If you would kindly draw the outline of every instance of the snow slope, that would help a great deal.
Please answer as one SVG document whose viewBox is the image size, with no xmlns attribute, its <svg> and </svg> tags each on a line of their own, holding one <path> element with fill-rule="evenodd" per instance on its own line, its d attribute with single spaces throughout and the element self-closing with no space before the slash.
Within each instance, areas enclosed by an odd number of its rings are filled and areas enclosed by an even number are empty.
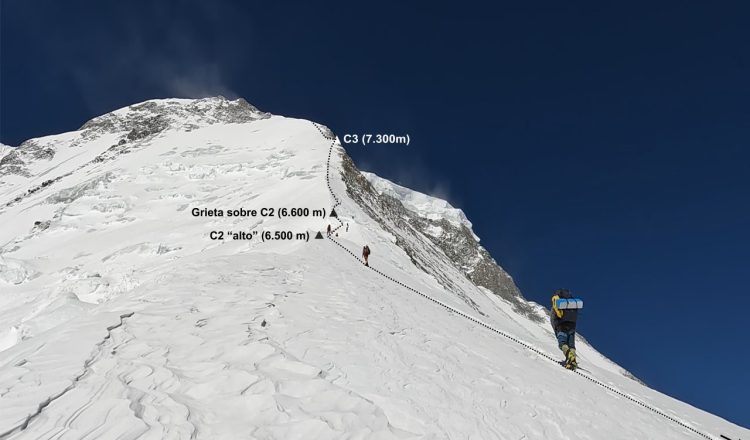
<svg viewBox="0 0 750 440">
<path fill-rule="evenodd" d="M 13 149 L 13 147 L 0 143 L 0 160 L 7 154 L 11 152 Z"/>
<path fill-rule="evenodd" d="M 469 228 L 473 227 L 471 223 L 466 217 L 462 210 L 455 208 L 446 201 L 435 197 L 424 194 L 396 184 L 369 172 L 361 172 L 374 188 L 377 192 L 388 194 L 396 198 L 408 209 L 413 211 L 422 217 L 430 219 L 444 219 L 454 224 L 462 224 Z"/>
<path fill-rule="evenodd" d="M 440 247 L 392 213 L 394 208 L 360 195 L 374 189 L 347 173 L 348 156 L 327 130 L 308 121 L 268 115 L 242 102 L 213 98 L 201 100 L 157 100 L 122 109 L 91 121 L 77 131 L 28 141 L 0 169 L 0 438 L 19 439 L 182 439 L 364 439 L 652 439 L 750 437 L 750 431 L 643 386 L 583 342 L 579 350 L 581 363 L 600 384 L 565 370 L 537 352 L 558 356 L 556 344 L 546 324 L 515 312 L 512 303 L 472 283 Z M 302 208 L 331 210 L 338 199 L 336 210 L 345 225 L 325 217 L 193 217 L 192 208 L 221 209 Z M 310 240 L 231 240 L 226 231 L 310 233 Z M 429 215 L 442 215 L 463 222 L 446 202 L 411 198 L 402 202 Z M 364 242 L 372 247 L 371 269 L 357 259 Z M 337 229 L 331 241 L 311 238 L 329 224 Z M 475 317 L 515 339 L 504 337 L 461 315 Z M 664 413 L 659 414 L 617 393 L 623 393 Z M 224 240 L 211 240 L 210 231 L 225 231 Z M 451 311 L 414 291 L 444 303 Z"/>
</svg>

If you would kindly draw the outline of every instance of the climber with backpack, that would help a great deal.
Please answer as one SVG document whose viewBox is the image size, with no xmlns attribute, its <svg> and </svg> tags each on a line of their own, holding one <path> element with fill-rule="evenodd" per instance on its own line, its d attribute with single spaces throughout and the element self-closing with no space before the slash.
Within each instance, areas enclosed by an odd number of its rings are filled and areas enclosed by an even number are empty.
<svg viewBox="0 0 750 440">
<path fill-rule="evenodd" d="M 365 266 L 368 266 L 369 268 L 368 258 L 371 252 L 369 246 L 367 245 L 366 244 L 363 248 L 362 254 L 364 261 Z"/>
<path fill-rule="evenodd" d="M 583 300 L 574 297 L 568 289 L 558 289 L 554 291 L 552 298 L 552 307 L 550 313 L 550 321 L 554 332 L 558 341 L 558 345 L 565 356 L 565 360 L 560 363 L 568 369 L 575 370 L 578 366 L 576 357 L 575 340 L 576 324 L 578 316 L 578 311 L 583 308 Z"/>
</svg>

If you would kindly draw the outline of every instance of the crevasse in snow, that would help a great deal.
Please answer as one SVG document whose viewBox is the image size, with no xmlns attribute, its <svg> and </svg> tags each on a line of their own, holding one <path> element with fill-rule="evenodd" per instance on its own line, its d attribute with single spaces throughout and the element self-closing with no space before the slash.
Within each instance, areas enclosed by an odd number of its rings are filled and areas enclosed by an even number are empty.
<svg viewBox="0 0 750 440">
<path fill-rule="evenodd" d="M 200 100 L 155 100 L 121 109 L 88 122 L 76 131 L 27 141 L 0 161 L 0 438 L 284 439 L 393 438 L 569 439 L 702 438 L 696 432 L 745 438 L 749 431 L 644 386 L 583 341 L 579 348 L 580 363 L 598 380 L 665 413 L 661 415 L 565 370 L 517 341 L 556 357 L 558 352 L 541 307 L 524 301 L 506 274 L 470 239 L 468 219 L 445 202 L 413 193 L 377 178 L 360 174 L 338 142 L 330 140 L 312 122 L 266 114 L 243 101 L 212 98 Z M 313 214 L 300 216 L 195 217 L 192 209 L 307 209 Z M 338 221 L 314 213 L 334 206 L 333 192 L 342 201 L 336 210 L 345 226 L 334 230 L 334 241 L 312 237 Z M 516 338 L 509 340 L 415 293 L 418 291 Z M 370 271 L 358 259 L 364 243 L 372 248 Z M 262 234 L 293 232 L 291 239 L 261 240 Z M 233 240 L 230 233 L 247 232 L 252 239 Z"/>
</svg>

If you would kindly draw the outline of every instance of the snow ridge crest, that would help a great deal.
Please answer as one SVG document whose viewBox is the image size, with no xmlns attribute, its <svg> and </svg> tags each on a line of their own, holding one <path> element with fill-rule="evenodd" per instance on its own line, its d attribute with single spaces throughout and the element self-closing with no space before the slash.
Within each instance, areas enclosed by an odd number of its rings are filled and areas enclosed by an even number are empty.
<svg viewBox="0 0 750 440">
<path fill-rule="evenodd" d="M 382 194 L 384 193 L 398 200 L 408 209 L 421 217 L 433 220 L 445 219 L 456 227 L 463 225 L 470 229 L 472 228 L 472 224 L 461 209 L 453 207 L 448 201 L 416 191 L 406 187 L 401 186 L 372 173 L 363 171 L 362 173 L 378 193 Z"/>
<path fill-rule="evenodd" d="M 181 128 L 189 131 L 200 126 L 211 125 L 219 123 L 243 123 L 270 117 L 270 114 L 259 110 L 241 98 L 232 100 L 220 96 L 200 99 L 154 99 L 122 108 L 90 120 L 83 125 L 79 130 L 114 133 L 121 132 L 129 132 L 129 137 L 138 137 L 142 131 L 161 131 L 168 128 Z"/>
</svg>

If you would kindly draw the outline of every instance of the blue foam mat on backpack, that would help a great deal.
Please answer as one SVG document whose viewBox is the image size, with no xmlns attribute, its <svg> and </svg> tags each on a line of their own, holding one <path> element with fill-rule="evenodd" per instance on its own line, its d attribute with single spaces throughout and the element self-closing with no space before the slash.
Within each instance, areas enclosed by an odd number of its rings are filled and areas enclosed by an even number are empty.
<svg viewBox="0 0 750 440">
<path fill-rule="evenodd" d="M 556 305 L 557 309 L 561 310 L 572 309 L 583 309 L 583 300 L 579 298 L 561 298 L 556 301 Z"/>
</svg>

